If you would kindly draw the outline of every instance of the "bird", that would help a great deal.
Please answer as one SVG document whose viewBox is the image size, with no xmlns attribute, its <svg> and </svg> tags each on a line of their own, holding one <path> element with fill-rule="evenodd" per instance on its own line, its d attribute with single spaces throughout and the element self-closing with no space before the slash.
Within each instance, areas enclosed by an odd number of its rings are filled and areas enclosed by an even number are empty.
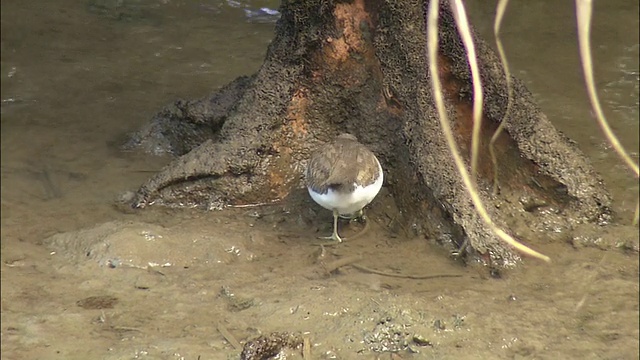
<svg viewBox="0 0 640 360">
<path fill-rule="evenodd" d="M 342 242 L 343 238 L 339 237 L 337 225 L 339 217 L 353 219 L 363 216 L 363 208 L 373 200 L 382 188 L 384 175 L 381 165 L 375 154 L 364 145 L 360 143 L 354 135 L 348 133 L 344 133 L 337 136 L 332 142 L 322 145 L 311 154 L 305 173 L 306 183 L 309 194 L 314 201 L 324 208 L 333 212 L 333 232 L 331 236 L 321 238 Z"/>
</svg>

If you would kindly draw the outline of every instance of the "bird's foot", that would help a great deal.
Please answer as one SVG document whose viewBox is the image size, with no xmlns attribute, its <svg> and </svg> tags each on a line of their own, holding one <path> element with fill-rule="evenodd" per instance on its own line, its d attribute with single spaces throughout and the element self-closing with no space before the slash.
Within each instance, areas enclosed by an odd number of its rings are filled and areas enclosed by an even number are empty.
<svg viewBox="0 0 640 360">
<path fill-rule="evenodd" d="M 348 220 L 352 221 L 357 220 L 363 217 L 364 217 L 364 213 L 363 209 L 362 209 L 350 214 L 339 214 L 339 217 L 342 219 Z"/>
<path fill-rule="evenodd" d="M 340 237 L 337 232 L 334 232 L 331 236 L 319 237 L 319 239 L 328 240 L 332 240 L 338 243 L 341 243 L 343 240 L 344 239 Z"/>
<path fill-rule="evenodd" d="M 364 223 L 364 228 L 359 232 L 349 237 L 349 240 L 353 240 L 356 238 L 360 237 L 365 234 L 368 230 L 370 226 L 369 223 L 368 218 L 362 213 L 359 217 L 352 219 L 352 221 L 356 221 L 360 223 Z"/>
</svg>

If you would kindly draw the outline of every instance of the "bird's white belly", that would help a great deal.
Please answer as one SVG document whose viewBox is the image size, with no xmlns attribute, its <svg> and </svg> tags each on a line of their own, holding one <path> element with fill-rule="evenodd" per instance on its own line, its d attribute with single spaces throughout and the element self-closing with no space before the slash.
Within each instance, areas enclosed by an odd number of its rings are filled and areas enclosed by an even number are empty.
<svg viewBox="0 0 640 360">
<path fill-rule="evenodd" d="M 373 183 L 364 187 L 360 186 L 356 186 L 354 191 L 350 193 L 339 192 L 329 189 L 326 194 L 319 194 L 308 187 L 308 191 L 313 200 L 321 206 L 332 211 L 336 208 L 341 215 L 350 215 L 360 210 L 372 201 L 381 189 L 383 182 L 383 178 L 382 171 L 380 171 L 380 177 Z"/>
</svg>

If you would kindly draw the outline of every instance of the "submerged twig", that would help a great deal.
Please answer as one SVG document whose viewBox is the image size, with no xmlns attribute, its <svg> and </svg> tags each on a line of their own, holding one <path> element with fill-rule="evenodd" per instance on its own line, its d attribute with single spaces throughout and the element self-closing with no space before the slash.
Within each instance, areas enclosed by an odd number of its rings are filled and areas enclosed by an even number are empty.
<svg viewBox="0 0 640 360">
<path fill-rule="evenodd" d="M 62 198 L 63 196 L 62 192 L 58 186 L 55 183 L 51 177 L 52 173 L 51 169 L 49 165 L 44 165 L 39 174 L 40 180 L 41 180 L 47 196 L 49 199 L 54 198 Z"/>
<path fill-rule="evenodd" d="M 306 335 L 303 339 L 303 348 L 302 353 L 303 355 L 303 359 L 307 360 L 312 359 L 311 354 L 311 345 L 310 338 L 307 336 Z"/>
<path fill-rule="evenodd" d="M 242 346 L 238 340 L 231 334 L 225 326 L 218 322 L 216 327 L 219 333 L 224 337 L 226 341 L 230 344 L 237 350 L 241 350 Z"/>
<path fill-rule="evenodd" d="M 478 213 L 486 224 L 494 233 L 498 238 L 521 252 L 545 261 L 550 263 L 550 258 L 520 243 L 495 224 L 488 214 L 476 188 L 475 182 L 470 176 L 460 155 L 451 130 L 444 104 L 442 85 L 438 71 L 437 59 L 438 53 L 438 29 L 439 7 L 439 0 L 432 0 L 429 4 L 426 24 L 429 70 L 431 77 L 434 100 L 435 105 L 438 112 L 440 123 L 445 138 L 453 157 L 455 165 L 462 179 L 466 189 Z M 475 57 L 469 60 L 475 61 Z"/>
<path fill-rule="evenodd" d="M 608 254 L 609 253 L 604 253 L 604 254 L 598 264 L 594 269 L 593 273 L 588 276 L 583 282 L 584 294 L 578 302 L 575 307 L 574 312 L 578 312 L 585 304 L 589 294 L 588 288 L 592 286 L 595 282 L 598 274 L 598 270 L 602 267 Z"/>
<path fill-rule="evenodd" d="M 356 263 L 362 260 L 362 256 L 351 256 L 339 259 L 327 264 L 322 264 L 326 274 L 330 274 L 334 271 L 345 266 L 350 266 L 361 271 L 378 275 L 390 277 L 412 279 L 432 279 L 439 278 L 462 277 L 462 274 L 447 274 L 425 275 L 417 275 L 394 273 L 376 270 Z"/>
<path fill-rule="evenodd" d="M 351 263 L 349 265 L 359 270 L 370 273 L 383 276 L 399 278 L 414 279 L 425 279 L 448 278 L 461 277 L 464 275 L 458 274 L 446 274 L 424 275 L 417 275 L 394 273 L 386 272 L 369 268 L 361 265 Z"/>
<path fill-rule="evenodd" d="M 323 265 L 323 268 L 326 273 L 326 274 L 330 274 L 341 267 L 348 265 L 350 265 L 363 259 L 362 258 L 361 256 L 350 256 L 348 257 L 342 258 Z"/>
</svg>

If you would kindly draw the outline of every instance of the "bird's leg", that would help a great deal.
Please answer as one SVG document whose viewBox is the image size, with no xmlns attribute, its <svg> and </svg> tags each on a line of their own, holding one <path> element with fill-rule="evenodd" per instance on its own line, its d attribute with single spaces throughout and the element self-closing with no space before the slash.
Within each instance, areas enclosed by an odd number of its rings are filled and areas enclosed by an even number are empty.
<svg viewBox="0 0 640 360">
<path fill-rule="evenodd" d="M 341 242 L 343 241 L 341 237 L 339 236 L 338 231 L 338 222 L 339 214 L 338 210 L 333 209 L 333 232 L 331 236 L 327 237 L 320 237 L 321 239 L 332 240 L 333 240 L 337 242 Z"/>
<path fill-rule="evenodd" d="M 352 240 L 363 235 L 368 231 L 369 227 L 369 223 L 368 219 L 364 213 L 364 209 L 362 209 L 355 213 L 354 213 L 352 217 L 351 216 L 351 221 L 357 221 L 361 223 L 364 223 L 364 227 L 361 231 L 356 234 L 349 237 L 349 240 Z"/>
<path fill-rule="evenodd" d="M 351 221 L 366 222 L 367 219 L 365 214 L 364 213 L 364 208 L 363 208 L 353 214 L 352 215 L 350 219 Z"/>
</svg>

